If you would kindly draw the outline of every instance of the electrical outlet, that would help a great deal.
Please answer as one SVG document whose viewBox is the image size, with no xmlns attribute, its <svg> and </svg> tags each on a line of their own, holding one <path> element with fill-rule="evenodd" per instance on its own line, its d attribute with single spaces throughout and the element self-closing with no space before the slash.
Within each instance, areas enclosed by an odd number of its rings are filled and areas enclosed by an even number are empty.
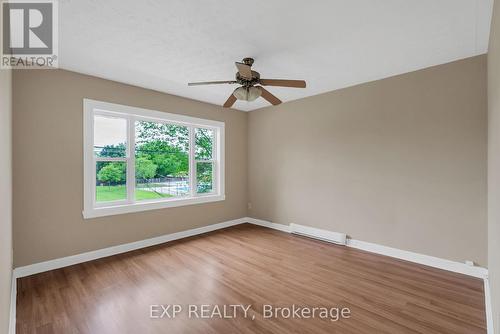
<svg viewBox="0 0 500 334">
<path fill-rule="evenodd" d="M 248 209 L 251 210 L 252 208 L 252 204 L 253 203 L 249 202 L 247 204 Z"/>
</svg>

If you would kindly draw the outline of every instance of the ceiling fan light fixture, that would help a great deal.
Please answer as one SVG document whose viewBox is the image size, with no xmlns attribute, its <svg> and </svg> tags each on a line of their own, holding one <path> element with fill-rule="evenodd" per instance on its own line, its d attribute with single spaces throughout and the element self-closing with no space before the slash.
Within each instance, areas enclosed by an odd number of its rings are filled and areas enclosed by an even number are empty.
<svg viewBox="0 0 500 334">
<path fill-rule="evenodd" d="M 253 87 L 240 87 L 236 89 L 233 93 L 234 96 L 239 100 L 248 101 L 250 102 L 256 100 L 257 98 L 261 96 L 262 92 L 260 88 L 252 86 Z"/>
<path fill-rule="evenodd" d="M 237 100 L 240 100 L 250 102 L 255 100 L 260 97 L 273 105 L 277 105 L 283 102 L 263 87 L 268 86 L 288 87 L 299 88 L 306 88 L 306 82 L 302 80 L 276 79 L 261 79 L 259 72 L 252 70 L 254 59 L 252 58 L 244 58 L 242 62 L 235 62 L 238 71 L 235 76 L 235 80 L 217 81 L 193 82 L 188 83 L 189 86 L 194 86 L 218 84 L 237 84 L 241 87 L 236 88 L 223 105 L 224 108 L 231 108 Z"/>
</svg>

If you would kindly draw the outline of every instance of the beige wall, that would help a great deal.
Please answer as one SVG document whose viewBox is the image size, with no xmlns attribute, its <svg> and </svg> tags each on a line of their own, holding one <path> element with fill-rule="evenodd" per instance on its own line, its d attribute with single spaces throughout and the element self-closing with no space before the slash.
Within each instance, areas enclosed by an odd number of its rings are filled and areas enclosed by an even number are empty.
<svg viewBox="0 0 500 334">
<path fill-rule="evenodd" d="M 283 104 L 277 107 L 260 109 L 249 113 L 249 200 L 252 206 L 249 216 L 283 224 L 296 223 L 346 233 L 353 238 L 458 261 L 470 259 L 483 266 L 487 265 L 486 177 L 487 127 L 486 57 L 481 56 Z"/>
<path fill-rule="evenodd" d="M 12 80 L 11 71 L 4 70 L 0 70 L 0 333 L 7 333 L 9 323 L 12 268 L 12 170 L 11 131 L 12 107 L 11 103 L 12 93 Z"/>
<path fill-rule="evenodd" d="M 488 249 L 488 255 L 489 271 L 494 318 L 497 334 L 500 330 L 500 2 L 497 0 L 494 7 L 493 20 L 490 38 L 490 45 L 488 57 L 488 156 Z"/>
<path fill-rule="evenodd" d="M 14 266 L 20 266 L 156 236 L 243 217 L 246 215 L 247 192 L 246 172 L 247 160 L 247 113 L 240 112 L 153 91 L 62 70 L 37 70 L 33 71 L 15 71 L 13 76 L 14 138 L 14 227 Z M 173 208 L 87 220 L 82 219 L 83 201 L 83 120 L 82 99 L 87 98 L 204 118 L 226 122 L 226 201 Z"/>
</svg>

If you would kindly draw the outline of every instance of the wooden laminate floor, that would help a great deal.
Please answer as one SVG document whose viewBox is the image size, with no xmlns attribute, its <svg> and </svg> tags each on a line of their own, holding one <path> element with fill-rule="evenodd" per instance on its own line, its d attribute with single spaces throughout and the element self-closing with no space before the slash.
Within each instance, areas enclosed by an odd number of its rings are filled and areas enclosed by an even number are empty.
<svg viewBox="0 0 500 334">
<path fill-rule="evenodd" d="M 18 280 L 17 310 L 17 333 L 90 333 L 94 334 L 123 333 L 339 333 L 345 334 L 380 333 L 486 333 L 483 285 L 481 280 L 289 234 L 245 224 L 212 233 L 23 278 Z M 294 304 L 301 307 L 344 307 L 350 309 L 351 317 L 335 321 L 324 319 L 285 319 L 286 314 L 274 319 L 263 319 L 263 305 L 288 308 Z M 242 311 L 233 319 L 203 319 L 189 318 L 188 304 L 198 307 L 207 303 L 210 307 L 239 304 L 252 305 L 246 319 Z M 151 305 L 180 304 L 183 310 L 174 318 L 150 318 Z"/>
</svg>

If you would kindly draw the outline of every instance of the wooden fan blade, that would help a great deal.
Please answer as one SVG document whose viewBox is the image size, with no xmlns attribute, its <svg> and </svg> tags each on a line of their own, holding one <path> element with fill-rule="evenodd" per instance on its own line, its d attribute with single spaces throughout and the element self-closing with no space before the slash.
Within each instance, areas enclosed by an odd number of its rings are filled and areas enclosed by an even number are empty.
<svg viewBox="0 0 500 334">
<path fill-rule="evenodd" d="M 232 93 L 227 100 L 223 105 L 224 108 L 230 108 L 236 101 L 237 99 Z"/>
<path fill-rule="evenodd" d="M 207 82 L 194 82 L 188 83 L 188 86 L 208 85 L 215 84 L 234 84 L 238 82 L 236 81 L 209 81 Z"/>
<path fill-rule="evenodd" d="M 282 103 L 282 101 L 268 91 L 263 87 L 262 86 L 258 86 L 261 90 L 262 92 L 261 97 L 268 101 L 269 102 L 273 105 L 277 105 L 281 103 Z"/>
<path fill-rule="evenodd" d="M 250 79 L 252 78 L 252 74 L 251 67 L 248 65 L 243 63 L 235 62 L 235 64 L 241 77 L 245 78 Z"/>
<path fill-rule="evenodd" d="M 295 80 L 275 79 L 260 79 L 260 84 L 266 86 L 277 86 L 286 87 L 301 88 L 305 88 L 307 83 L 303 80 Z"/>
</svg>

